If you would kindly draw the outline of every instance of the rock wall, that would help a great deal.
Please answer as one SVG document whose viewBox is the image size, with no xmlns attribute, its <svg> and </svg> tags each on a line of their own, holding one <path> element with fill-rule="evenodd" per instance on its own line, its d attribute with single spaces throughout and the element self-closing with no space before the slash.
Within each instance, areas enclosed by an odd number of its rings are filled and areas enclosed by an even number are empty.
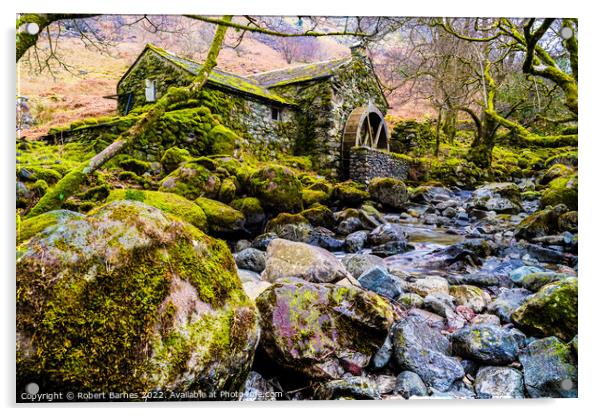
<svg viewBox="0 0 602 416">
<path fill-rule="evenodd" d="M 399 155 L 381 150 L 364 147 L 354 147 L 350 153 L 350 179 L 360 183 L 364 183 L 375 177 L 390 177 L 402 180 L 407 179 L 410 167 L 408 162 Z"/>
</svg>

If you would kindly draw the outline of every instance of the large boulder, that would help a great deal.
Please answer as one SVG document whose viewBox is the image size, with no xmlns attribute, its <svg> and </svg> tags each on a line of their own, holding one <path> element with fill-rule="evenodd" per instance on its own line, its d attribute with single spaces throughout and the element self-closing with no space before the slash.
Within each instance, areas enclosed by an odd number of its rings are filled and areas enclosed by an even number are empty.
<svg viewBox="0 0 602 416">
<path fill-rule="evenodd" d="M 232 207 L 243 214 L 245 218 L 245 223 L 247 227 L 254 228 L 258 228 L 264 224 L 266 217 L 266 215 L 262 206 L 260 202 L 257 198 L 251 197 L 246 197 L 233 200 L 228 204 Z"/>
<path fill-rule="evenodd" d="M 507 213 L 516 214 L 522 210 L 520 194 L 520 189 L 515 183 L 490 183 L 475 189 L 468 204 L 470 207 L 482 210 L 494 211 L 500 213 Z"/>
<path fill-rule="evenodd" d="M 485 366 L 487 367 L 481 367 L 477 373 L 475 381 L 475 391 L 478 399 L 509 399 L 524 398 L 524 389 L 523 376 L 519 370 L 509 367 Z"/>
<path fill-rule="evenodd" d="M 520 354 L 519 359 L 523 367 L 525 385 L 529 396 L 534 398 L 547 397 L 555 398 L 560 397 L 577 397 L 577 365 L 569 346 L 564 344 L 555 337 L 549 337 L 531 342 Z"/>
<path fill-rule="evenodd" d="M 106 202 L 110 202 L 122 200 L 137 201 L 152 206 L 170 214 L 174 215 L 204 231 L 207 231 L 207 217 L 202 209 L 193 202 L 177 194 L 173 193 L 153 191 L 148 191 L 136 189 L 115 189 L 110 192 Z"/>
<path fill-rule="evenodd" d="M 407 189 L 403 181 L 392 178 L 373 178 L 369 183 L 368 189 L 372 198 L 387 207 L 395 209 L 402 209 L 408 201 L 408 194 Z"/>
<path fill-rule="evenodd" d="M 489 364 L 503 364 L 510 363 L 516 359 L 519 351 L 519 346 L 517 340 L 512 332 L 504 328 L 494 325 L 480 324 L 465 327 L 453 333 L 451 337 L 453 350 L 455 353 L 465 358 L 477 360 Z"/>
<path fill-rule="evenodd" d="M 313 284 L 300 279 L 283 279 L 278 281 L 260 295 L 256 301 L 260 313 L 262 333 L 261 344 L 265 352 L 276 364 L 284 368 L 297 371 L 313 379 L 339 379 L 346 371 L 358 373 L 369 364 L 370 358 L 383 343 L 394 320 L 394 313 L 390 304 L 381 297 L 373 293 L 356 288 L 330 284 Z"/>
<path fill-rule="evenodd" d="M 200 161 L 195 160 L 187 162 L 179 167 L 162 180 L 159 190 L 163 192 L 172 192 L 180 195 L 188 199 L 193 200 L 201 196 L 209 198 L 213 198 L 217 197 L 221 185 L 221 181 L 218 175 L 212 172 Z"/>
<path fill-rule="evenodd" d="M 275 212 L 296 212 L 302 209 L 302 184 L 297 178 L 294 172 L 289 168 L 274 164 L 269 164 L 253 172 L 249 178 L 249 186 L 252 194 L 260 200 L 264 208 L 267 208 Z"/>
<path fill-rule="evenodd" d="M 59 224 L 45 234 L 34 237 L 18 248 L 16 321 L 17 337 L 17 384 L 43 379 L 45 390 L 59 389 L 73 391 L 126 391 L 149 392 L 153 390 L 185 391 L 202 389 L 207 392 L 238 389 L 247 376 L 259 335 L 255 307 L 243 292 L 230 251 L 224 243 L 207 236 L 195 227 L 180 221 L 156 208 L 134 201 L 117 201 L 101 207 L 82 218 Z"/>
<path fill-rule="evenodd" d="M 578 308 L 578 287 L 577 278 L 570 277 L 547 285 L 541 289 L 521 306 L 512 314 L 512 320 L 526 332 L 539 336 L 555 336 L 567 342 L 577 334 Z"/>
<path fill-rule="evenodd" d="M 464 371 L 459 361 L 454 358 L 450 357 L 451 350 L 449 341 L 437 330 L 429 326 L 425 320 L 417 316 L 409 316 L 394 326 L 392 340 L 394 348 L 394 356 L 400 368 L 412 371 L 419 375 L 428 386 L 441 391 L 449 390 L 454 381 L 464 376 Z"/>
<path fill-rule="evenodd" d="M 281 278 L 294 277 L 303 279 L 311 282 L 326 283 L 341 280 L 350 276 L 342 263 L 332 254 L 324 249 L 304 243 L 290 241 L 278 238 L 271 241 L 267 248 L 267 257 L 265 270 L 263 272 L 262 277 L 266 280 L 273 282 Z"/>
<path fill-rule="evenodd" d="M 199 197 L 194 201 L 196 205 L 200 207 L 207 217 L 208 228 L 211 233 L 220 235 L 223 234 L 240 233 L 245 231 L 245 216 L 239 211 L 221 202 L 203 197 Z"/>
</svg>

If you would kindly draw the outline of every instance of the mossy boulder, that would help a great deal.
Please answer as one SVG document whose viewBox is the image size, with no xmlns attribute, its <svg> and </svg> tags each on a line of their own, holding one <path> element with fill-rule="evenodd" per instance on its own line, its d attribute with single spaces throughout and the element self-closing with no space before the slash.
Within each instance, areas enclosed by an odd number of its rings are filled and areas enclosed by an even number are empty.
<svg viewBox="0 0 602 416">
<path fill-rule="evenodd" d="M 568 211 L 566 205 L 558 205 L 554 207 L 548 207 L 542 210 L 536 212 L 526 217 L 517 225 L 515 233 L 517 239 L 525 239 L 530 240 L 538 237 L 542 237 L 555 234 L 559 228 L 559 218 Z"/>
<path fill-rule="evenodd" d="M 156 208 L 173 215 L 195 226 L 201 230 L 207 231 L 207 218 L 203 210 L 193 202 L 177 194 L 155 191 L 149 191 L 133 189 L 115 189 L 108 195 L 107 202 L 117 201 L 121 200 L 138 201 Z"/>
<path fill-rule="evenodd" d="M 249 186 L 252 194 L 259 199 L 264 207 L 277 212 L 296 212 L 301 210 L 302 206 L 302 184 L 297 178 L 294 172 L 289 168 L 274 164 L 269 164 L 251 173 L 249 177 Z"/>
<path fill-rule="evenodd" d="M 218 175 L 212 172 L 204 166 L 203 162 L 199 160 L 195 160 L 186 163 L 168 175 L 161 183 L 159 190 L 163 192 L 172 192 L 180 195 L 188 199 L 193 200 L 201 196 L 212 198 L 217 197 L 221 185 L 221 181 Z"/>
<path fill-rule="evenodd" d="M 319 204 L 315 204 L 310 207 L 302 211 L 301 215 L 309 221 L 312 225 L 324 227 L 329 229 L 334 227 L 336 223 L 335 218 L 333 213 L 330 209 L 323 205 Z"/>
<path fill-rule="evenodd" d="M 262 333 L 261 347 L 275 364 L 283 368 L 299 372 L 312 379 L 339 379 L 346 372 L 358 373 L 369 364 L 371 356 L 381 347 L 394 320 L 394 312 L 390 304 L 377 294 L 356 288 L 330 284 L 313 284 L 300 279 L 291 278 L 278 281 L 260 295 L 256 300 L 260 313 Z"/>
<path fill-rule="evenodd" d="M 560 204 L 564 204 L 571 210 L 578 210 L 578 176 L 574 175 L 569 177 L 563 177 L 557 178 L 551 181 L 547 189 L 543 193 L 541 198 L 540 205 L 543 208 Z"/>
<path fill-rule="evenodd" d="M 239 136 L 228 128 L 222 125 L 217 125 L 211 129 L 208 134 L 208 138 L 210 149 L 210 154 L 225 155 L 231 155 L 236 147 Z"/>
<path fill-rule="evenodd" d="M 239 211 L 244 215 L 246 224 L 251 227 L 256 227 L 262 224 L 265 220 L 266 216 L 263 208 L 259 199 L 252 197 L 244 197 L 246 198 L 241 198 L 231 201 L 229 205 L 235 209 Z"/>
<path fill-rule="evenodd" d="M 370 198 L 370 194 L 365 190 L 365 187 L 358 183 L 348 180 L 349 181 L 342 182 L 335 185 L 333 191 L 333 195 L 334 199 L 345 206 L 359 206 L 365 201 Z"/>
<path fill-rule="evenodd" d="M 544 176 L 540 179 L 539 184 L 542 185 L 546 185 L 556 178 L 562 178 L 571 176 L 574 174 L 574 170 L 561 163 L 559 163 L 552 166 L 545 172 Z"/>
<path fill-rule="evenodd" d="M 183 163 L 187 161 L 191 158 L 190 154 L 188 150 L 175 147 L 171 147 L 165 151 L 161 159 L 161 164 L 164 172 L 168 174 L 172 172 L 176 169 Z"/>
<path fill-rule="evenodd" d="M 199 196 L 194 202 L 203 210 L 207 218 L 208 229 L 211 233 L 218 234 L 240 233 L 245 231 L 245 216 L 239 211 L 221 202 Z"/>
<path fill-rule="evenodd" d="M 266 234 L 272 232 L 278 235 L 282 228 L 288 225 L 309 224 L 309 221 L 301 214 L 279 213 L 277 216 L 269 220 L 266 226 L 265 230 Z"/>
<path fill-rule="evenodd" d="M 67 210 L 58 210 L 54 211 L 51 211 L 34 217 L 28 218 L 22 221 L 17 221 L 17 244 L 19 244 L 42 232 L 50 227 L 60 223 L 74 219 L 82 218 L 84 216 L 79 213 Z"/>
<path fill-rule="evenodd" d="M 221 183 L 218 193 L 217 197 L 219 201 L 226 203 L 230 202 L 234 199 L 236 195 L 237 189 L 235 182 L 229 178 L 225 178 Z"/>
<path fill-rule="evenodd" d="M 85 217 L 58 224 L 50 232 L 32 238 L 20 247 L 17 262 L 16 328 L 17 332 L 16 361 L 17 386 L 39 379 L 43 391 L 124 391 L 145 393 L 158 390 L 185 391 L 202 389 L 206 392 L 238 389 L 246 378 L 258 339 L 257 315 L 254 305 L 244 294 L 233 259 L 225 243 L 207 236 L 198 229 L 155 208 L 136 201 L 117 201 L 101 207 Z"/>
<path fill-rule="evenodd" d="M 141 175 L 146 172 L 151 170 L 151 164 L 148 162 L 140 160 L 130 157 L 126 157 L 118 162 L 119 167 L 127 171 L 135 172 L 137 175 Z"/>
<path fill-rule="evenodd" d="M 570 277 L 547 285 L 542 288 L 515 311 L 512 315 L 512 321 L 526 332 L 538 336 L 554 336 L 569 342 L 577 333 L 578 311 L 578 285 L 577 278 Z"/>
<path fill-rule="evenodd" d="M 558 218 L 558 227 L 561 232 L 567 231 L 573 233 L 578 233 L 578 211 L 570 211 L 563 214 Z"/>
<path fill-rule="evenodd" d="M 306 189 L 302 189 L 302 198 L 304 206 L 309 206 L 318 203 L 322 203 L 326 202 L 329 198 L 325 192 L 318 190 Z"/>
<path fill-rule="evenodd" d="M 383 205 L 395 209 L 402 209 L 408 201 L 408 191 L 403 181 L 393 178 L 374 178 L 369 182 L 368 189 L 371 197 Z"/>
</svg>

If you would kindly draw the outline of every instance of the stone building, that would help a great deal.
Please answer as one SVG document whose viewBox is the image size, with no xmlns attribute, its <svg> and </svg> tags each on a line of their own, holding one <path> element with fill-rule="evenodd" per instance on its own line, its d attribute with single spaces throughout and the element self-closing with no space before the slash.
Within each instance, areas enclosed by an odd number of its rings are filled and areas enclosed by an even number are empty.
<svg viewBox="0 0 602 416">
<path fill-rule="evenodd" d="M 351 48 L 351 57 L 314 63 L 260 73 L 244 77 L 215 68 L 211 74 L 205 88 L 212 93 L 199 100 L 198 105 L 207 105 L 208 96 L 220 100 L 220 105 L 210 106 L 212 112 L 220 115 L 227 126 L 244 135 L 252 148 L 259 150 L 267 148 L 290 154 L 310 156 L 316 169 L 329 176 L 349 176 L 348 167 L 350 150 L 357 145 L 380 149 L 388 149 L 388 130 L 384 120 L 388 104 L 372 65 L 363 48 L 359 45 Z M 118 110 L 122 115 L 156 100 L 172 86 L 187 86 L 201 68 L 201 64 L 148 44 L 117 84 Z"/>
</svg>

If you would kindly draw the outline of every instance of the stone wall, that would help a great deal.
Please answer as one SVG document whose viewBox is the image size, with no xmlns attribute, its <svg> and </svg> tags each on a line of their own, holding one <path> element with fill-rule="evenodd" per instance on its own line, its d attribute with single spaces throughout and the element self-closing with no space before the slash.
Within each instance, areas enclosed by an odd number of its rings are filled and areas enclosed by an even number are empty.
<svg viewBox="0 0 602 416">
<path fill-rule="evenodd" d="M 366 183 L 371 179 L 377 177 L 390 177 L 405 180 L 407 179 L 410 167 L 408 162 L 399 155 L 385 151 L 364 147 L 353 147 L 350 152 L 350 179 L 362 183 Z"/>
</svg>

